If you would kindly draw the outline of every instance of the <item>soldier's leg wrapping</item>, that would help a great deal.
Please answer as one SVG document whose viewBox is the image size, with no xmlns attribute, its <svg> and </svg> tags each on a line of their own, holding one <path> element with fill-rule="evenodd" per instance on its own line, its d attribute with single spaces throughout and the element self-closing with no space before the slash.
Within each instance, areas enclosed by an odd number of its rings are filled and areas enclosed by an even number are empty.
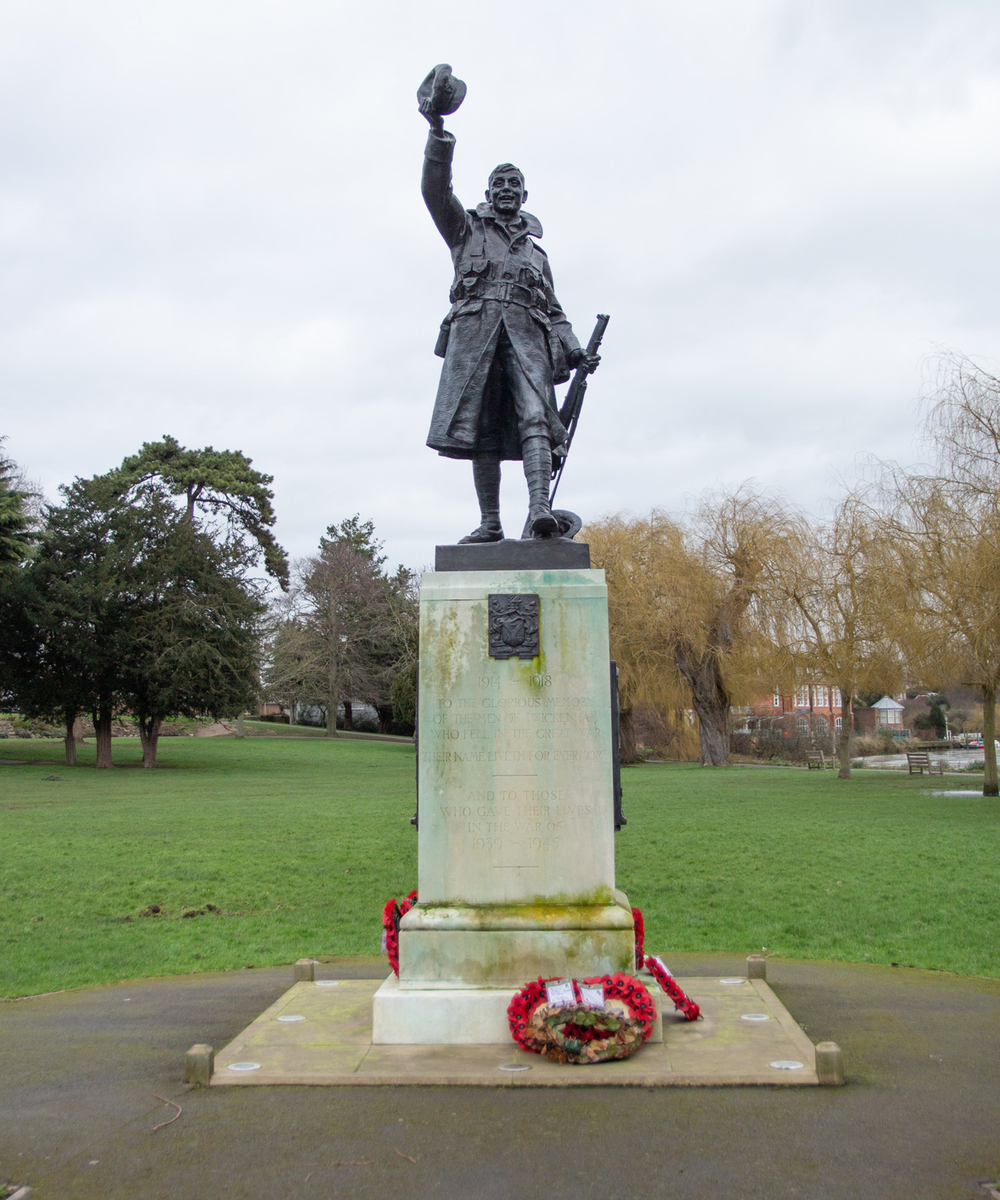
<svg viewBox="0 0 1000 1200">
<path fill-rule="evenodd" d="M 461 544 L 502 540 L 503 535 L 500 518 L 500 492 L 501 472 L 499 455 L 495 453 L 476 454 L 473 460 L 474 480 L 481 513 L 481 523 L 479 528 L 465 538 L 461 539 Z"/>
<path fill-rule="evenodd" d="M 558 531 L 558 523 L 550 510 L 549 497 L 552 463 L 550 435 L 545 403 L 527 375 L 509 338 L 502 334 L 497 349 L 507 388 L 517 414 L 524 470 L 529 492 L 529 511 L 528 524 L 535 537 L 551 536 Z"/>
<path fill-rule="evenodd" d="M 529 522 L 533 535 L 537 537 L 551 536 L 558 531 L 558 523 L 552 514 L 549 502 L 549 491 L 552 468 L 552 456 L 548 435 L 528 437 L 523 443 L 522 448 L 524 470 L 529 492 Z"/>
</svg>

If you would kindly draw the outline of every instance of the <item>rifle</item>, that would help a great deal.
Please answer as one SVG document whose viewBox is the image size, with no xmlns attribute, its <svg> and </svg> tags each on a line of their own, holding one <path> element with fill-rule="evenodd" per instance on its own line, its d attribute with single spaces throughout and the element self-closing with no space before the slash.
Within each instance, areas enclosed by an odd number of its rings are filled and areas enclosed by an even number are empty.
<svg viewBox="0 0 1000 1200">
<path fill-rule="evenodd" d="M 554 461 L 552 476 L 554 481 L 550 496 L 550 506 L 554 501 L 561 477 L 575 433 L 579 418 L 590 372 L 581 364 L 576 370 L 559 414 L 561 422 L 567 430 L 568 435 L 559 455 L 558 466 Z M 597 354 L 610 318 L 604 314 L 598 314 L 596 324 L 586 348 L 587 356 Z"/>
</svg>

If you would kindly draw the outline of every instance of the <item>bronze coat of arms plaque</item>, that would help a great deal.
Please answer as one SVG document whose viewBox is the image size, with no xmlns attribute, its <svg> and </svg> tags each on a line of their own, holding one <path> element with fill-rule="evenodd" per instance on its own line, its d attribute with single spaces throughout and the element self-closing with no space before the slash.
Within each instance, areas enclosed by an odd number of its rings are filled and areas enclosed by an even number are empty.
<svg viewBox="0 0 1000 1200">
<path fill-rule="evenodd" d="M 529 660 L 539 655 L 539 595 L 534 593 L 522 594 L 490 594 L 488 598 L 488 653 L 490 657 L 501 659 L 516 657 Z"/>
</svg>

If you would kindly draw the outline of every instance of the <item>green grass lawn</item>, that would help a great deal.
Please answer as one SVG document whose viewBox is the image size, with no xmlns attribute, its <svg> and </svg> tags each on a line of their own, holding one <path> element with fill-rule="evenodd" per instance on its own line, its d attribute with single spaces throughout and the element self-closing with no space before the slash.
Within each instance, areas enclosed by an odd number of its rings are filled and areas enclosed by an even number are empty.
<svg viewBox="0 0 1000 1200">
<path fill-rule="evenodd" d="M 416 834 L 412 828 L 414 751 L 406 742 L 263 738 L 165 739 L 157 771 L 128 769 L 141 758 L 137 741 L 115 742 L 116 770 L 93 771 L 93 746 L 82 747 L 80 769 L 60 765 L 60 743 L 12 740 L 0 744 L 0 760 L 28 759 L 28 765 L 0 765 L 0 996 L 15 996 L 140 976 L 285 963 L 304 956 L 377 953 L 383 901 L 416 885 Z M 743 768 L 709 771 L 693 765 L 648 765 L 624 772 L 627 827 L 617 836 L 618 882 L 646 915 L 648 945 L 655 950 L 716 950 L 904 964 L 1000 977 L 1000 803 L 980 797 L 973 782 L 862 772 L 845 784 L 828 772 Z M 932 797 L 942 788 L 969 787 L 968 797 Z"/>
<path fill-rule="evenodd" d="M 244 723 L 244 735 L 254 737 L 260 736 L 305 737 L 327 737 L 325 727 L 295 725 L 246 719 Z M 412 738 L 366 732 L 339 730 L 337 736 L 344 739 L 375 740 L 389 740 L 403 742 L 412 742 Z"/>
<path fill-rule="evenodd" d="M 298 737 L 326 737 L 326 732 L 325 728 L 260 721 L 244 719 L 244 731 L 246 736 L 255 737 L 261 736 Z"/>
</svg>

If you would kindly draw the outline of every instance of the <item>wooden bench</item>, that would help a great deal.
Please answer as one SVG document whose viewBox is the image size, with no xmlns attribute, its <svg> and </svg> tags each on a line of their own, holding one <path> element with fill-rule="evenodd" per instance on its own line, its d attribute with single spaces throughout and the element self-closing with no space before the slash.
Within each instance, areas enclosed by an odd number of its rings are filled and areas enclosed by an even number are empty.
<svg viewBox="0 0 1000 1200">
<path fill-rule="evenodd" d="M 827 765 L 824 754 L 821 750 L 809 750 L 806 755 L 807 761 L 807 769 L 811 769 L 815 768 L 821 770 Z"/>
<path fill-rule="evenodd" d="M 930 774 L 937 773 L 943 776 L 944 760 L 932 761 L 928 752 L 906 752 L 909 775 L 915 772 L 921 775 L 925 769 Z"/>
</svg>

